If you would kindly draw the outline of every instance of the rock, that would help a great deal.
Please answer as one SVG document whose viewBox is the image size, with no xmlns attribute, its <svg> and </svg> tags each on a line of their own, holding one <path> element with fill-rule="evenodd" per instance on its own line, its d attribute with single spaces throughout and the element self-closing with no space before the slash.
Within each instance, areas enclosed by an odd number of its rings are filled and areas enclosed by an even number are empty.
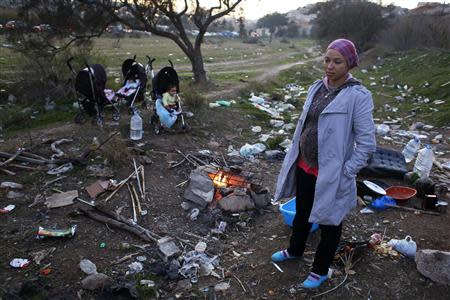
<svg viewBox="0 0 450 300">
<path fill-rule="evenodd" d="M 102 273 L 97 273 L 88 276 L 81 281 L 81 285 L 83 289 L 91 290 L 95 290 L 99 288 L 103 288 L 108 285 L 112 284 L 112 279 L 108 276 Z"/>
<path fill-rule="evenodd" d="M 189 279 L 185 279 L 178 281 L 177 285 L 175 289 L 177 291 L 186 291 L 191 289 L 192 288 L 192 284 Z"/>
<path fill-rule="evenodd" d="M 218 202 L 218 206 L 223 210 L 231 212 L 239 212 L 247 210 L 254 209 L 255 208 L 255 204 L 248 194 L 244 193 L 246 192 L 241 192 L 237 190 L 236 191 L 229 195 L 223 198 Z"/>
<path fill-rule="evenodd" d="M 207 244 L 204 242 L 198 242 L 195 247 L 195 251 L 200 252 L 205 252 L 207 247 Z"/>
<path fill-rule="evenodd" d="M 172 239 L 173 238 L 168 237 L 164 237 L 160 239 L 157 242 L 159 249 L 164 256 L 164 257 L 167 262 L 167 259 L 173 256 L 181 254 L 181 250 L 179 248 Z"/>
<path fill-rule="evenodd" d="M 21 184 L 20 184 L 13 182 L 9 182 L 5 181 L 0 184 L 0 188 L 4 188 L 7 189 L 5 188 L 16 189 L 23 189 L 23 185 Z"/>
<path fill-rule="evenodd" d="M 257 193 L 252 191 L 251 194 L 251 196 L 257 208 L 263 208 L 270 204 L 271 200 L 270 194 L 269 193 L 267 189 L 266 189 Z"/>
<path fill-rule="evenodd" d="M 8 97 L 7 102 L 8 100 L 8 103 L 12 104 L 16 103 L 17 99 L 18 98 L 13 95 L 13 94 L 9 94 Z"/>
<path fill-rule="evenodd" d="M 145 155 L 144 155 L 140 157 L 140 160 L 143 164 L 148 165 L 153 163 L 153 161 L 149 156 Z"/>
<path fill-rule="evenodd" d="M 209 203 L 213 200 L 214 194 L 215 189 L 212 181 L 206 173 L 202 171 L 198 170 L 193 170 L 190 175 L 190 180 L 188 188 L 185 191 L 183 196 L 184 198 L 193 202 L 199 205 L 203 208 Z"/>
<path fill-rule="evenodd" d="M 450 252 L 446 252 L 437 250 L 425 249 L 426 250 L 421 250 L 416 253 L 415 261 L 419 272 L 426 277 L 436 282 L 443 284 L 450 285 Z"/>
</svg>

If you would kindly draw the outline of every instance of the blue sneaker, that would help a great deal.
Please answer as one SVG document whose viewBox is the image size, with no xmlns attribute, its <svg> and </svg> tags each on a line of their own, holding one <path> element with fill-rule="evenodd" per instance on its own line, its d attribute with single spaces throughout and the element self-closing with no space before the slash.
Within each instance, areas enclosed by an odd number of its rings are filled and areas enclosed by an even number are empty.
<svg viewBox="0 0 450 300">
<path fill-rule="evenodd" d="M 302 284 L 302 287 L 307 289 L 311 289 L 318 288 L 328 277 L 328 275 L 325 275 L 321 276 L 315 273 L 311 272 L 307 278 Z"/>
<path fill-rule="evenodd" d="M 288 260 L 297 259 L 301 257 L 297 256 L 292 256 L 288 253 L 287 249 L 279 251 L 278 251 L 274 253 L 271 257 L 272 261 L 275 262 L 282 262 Z"/>
</svg>

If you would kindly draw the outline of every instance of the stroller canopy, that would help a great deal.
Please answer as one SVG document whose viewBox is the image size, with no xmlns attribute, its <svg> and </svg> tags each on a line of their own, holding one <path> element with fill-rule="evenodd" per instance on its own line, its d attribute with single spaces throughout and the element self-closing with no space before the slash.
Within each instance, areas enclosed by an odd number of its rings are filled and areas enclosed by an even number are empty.
<svg viewBox="0 0 450 300">
<path fill-rule="evenodd" d="M 179 90 L 179 79 L 177 73 L 173 67 L 171 67 L 167 66 L 160 70 L 154 77 L 152 82 L 153 92 L 156 96 L 160 96 L 168 90 L 168 87 L 172 86 L 176 86 L 177 92 L 178 94 Z"/>
<path fill-rule="evenodd" d="M 77 75 L 75 81 L 75 89 L 87 98 L 93 100 L 104 95 L 104 91 L 107 79 L 105 70 L 102 65 L 99 64 L 89 65 L 90 72 L 92 76 L 92 82 L 93 86 L 91 85 L 91 81 L 88 68 L 81 70 Z M 92 93 L 93 89 L 95 94 L 94 96 Z"/>
<path fill-rule="evenodd" d="M 125 83 L 128 80 L 134 80 L 139 79 L 141 88 L 145 87 L 147 83 L 147 77 L 144 66 L 141 64 L 135 61 L 135 59 L 127 59 L 123 62 L 122 67 L 122 72 L 124 79 Z"/>
</svg>

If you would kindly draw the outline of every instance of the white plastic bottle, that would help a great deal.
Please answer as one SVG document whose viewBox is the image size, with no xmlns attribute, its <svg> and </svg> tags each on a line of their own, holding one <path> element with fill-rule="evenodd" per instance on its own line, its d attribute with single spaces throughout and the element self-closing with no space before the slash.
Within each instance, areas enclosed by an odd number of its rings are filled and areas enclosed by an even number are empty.
<svg viewBox="0 0 450 300">
<path fill-rule="evenodd" d="M 143 121 L 141 117 L 137 111 L 136 110 L 134 111 L 130 121 L 130 139 L 133 140 L 138 140 L 142 139 L 143 131 Z"/>
<path fill-rule="evenodd" d="M 416 137 L 413 138 L 415 139 L 411 139 L 406 145 L 402 152 L 403 156 L 404 155 L 406 163 L 409 163 L 414 159 L 420 148 L 420 140 Z"/>
<path fill-rule="evenodd" d="M 421 149 L 418 154 L 414 167 L 414 172 L 415 172 L 421 177 L 419 178 L 424 178 L 429 177 L 430 171 L 431 171 L 434 159 L 434 154 L 431 145 L 426 145 L 425 148 Z"/>
</svg>

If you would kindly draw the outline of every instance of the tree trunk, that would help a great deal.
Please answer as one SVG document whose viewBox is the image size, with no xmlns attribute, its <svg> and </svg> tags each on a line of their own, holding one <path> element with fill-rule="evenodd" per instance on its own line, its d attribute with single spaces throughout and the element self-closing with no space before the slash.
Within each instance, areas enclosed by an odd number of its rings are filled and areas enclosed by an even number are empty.
<svg viewBox="0 0 450 300">
<path fill-rule="evenodd" d="M 192 66 L 192 70 L 194 75 L 194 79 L 195 83 L 199 84 L 203 84 L 207 82 L 207 78 L 205 69 L 204 68 L 204 64 L 202 55 L 200 49 L 195 49 L 194 52 L 190 58 L 190 59 Z"/>
</svg>

